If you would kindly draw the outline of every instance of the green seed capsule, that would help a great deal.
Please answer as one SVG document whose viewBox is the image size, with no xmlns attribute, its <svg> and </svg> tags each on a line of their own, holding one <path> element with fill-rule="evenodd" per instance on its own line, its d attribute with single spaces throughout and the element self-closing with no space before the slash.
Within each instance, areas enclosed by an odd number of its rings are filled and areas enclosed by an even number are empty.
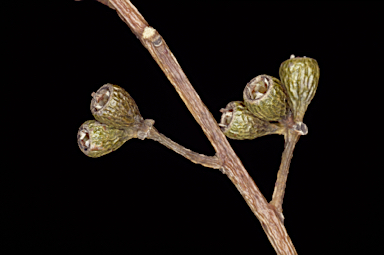
<svg viewBox="0 0 384 255">
<path fill-rule="evenodd" d="M 77 137 L 78 144 L 82 152 L 88 156 L 94 158 L 102 156 L 116 150 L 120 147 L 127 141 L 135 136 L 133 132 L 129 128 L 123 129 L 118 129 L 99 122 L 94 120 L 88 120 L 81 125 L 78 132 Z"/>
<path fill-rule="evenodd" d="M 317 62 L 315 59 L 304 57 L 297 57 L 295 58 L 293 54 L 291 58 L 283 62 L 280 67 L 279 73 L 282 84 L 285 89 L 288 96 L 288 102 L 290 107 L 292 111 L 295 122 L 302 122 L 306 110 L 308 106 L 315 94 L 318 85 L 320 70 Z"/>
<path fill-rule="evenodd" d="M 96 120 L 102 123 L 118 128 L 124 128 L 130 126 L 138 121 L 142 120 L 138 107 L 132 97 L 122 88 L 116 85 L 109 84 L 105 84 L 95 93 L 91 93 L 93 98 L 91 102 L 91 111 Z"/>
<path fill-rule="evenodd" d="M 232 139 L 242 140 L 247 139 L 254 139 L 258 137 L 270 134 L 282 134 L 284 128 L 278 124 L 273 124 L 255 117 L 246 107 L 243 102 L 239 101 L 235 101 L 228 103 L 225 109 L 221 109 L 222 114 L 221 121 L 219 125 L 223 133 L 228 137 Z"/>
<path fill-rule="evenodd" d="M 244 102 L 248 109 L 257 117 L 264 120 L 271 121 L 275 121 L 279 120 L 287 114 L 287 108 L 286 95 L 281 85 L 281 82 L 277 78 L 267 75 L 259 75 L 251 80 L 246 86 L 243 93 Z"/>
</svg>

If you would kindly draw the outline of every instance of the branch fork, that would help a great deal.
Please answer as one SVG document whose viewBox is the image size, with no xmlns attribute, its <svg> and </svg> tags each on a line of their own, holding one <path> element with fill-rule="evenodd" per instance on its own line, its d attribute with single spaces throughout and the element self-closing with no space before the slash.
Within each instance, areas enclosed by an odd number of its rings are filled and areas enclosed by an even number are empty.
<svg viewBox="0 0 384 255">
<path fill-rule="evenodd" d="M 128 25 L 131 30 L 149 52 L 168 78 L 191 113 L 202 129 L 216 151 L 216 155 L 211 157 L 193 152 L 177 144 L 157 131 L 153 126 L 154 120 L 142 120 L 137 133 L 137 139 L 152 139 L 159 142 L 195 163 L 208 167 L 218 169 L 227 175 L 236 187 L 260 222 L 269 240 L 277 254 L 298 254 L 283 224 L 282 203 L 290 163 L 295 145 L 301 135 L 307 134 L 308 130 L 305 124 L 299 121 L 294 121 L 290 114 L 280 122 L 286 128 L 282 133 L 285 138 L 285 146 L 272 200 L 269 204 L 242 164 L 230 145 L 215 119 L 203 103 L 186 76 L 164 40 L 158 32 L 148 24 L 132 3 L 128 0 L 97 0 L 117 11 L 122 20 Z"/>
</svg>

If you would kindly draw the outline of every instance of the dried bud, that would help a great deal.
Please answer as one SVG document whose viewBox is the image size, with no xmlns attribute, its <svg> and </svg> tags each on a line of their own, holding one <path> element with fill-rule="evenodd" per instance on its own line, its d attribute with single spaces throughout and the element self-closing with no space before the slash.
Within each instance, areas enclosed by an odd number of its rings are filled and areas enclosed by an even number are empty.
<svg viewBox="0 0 384 255">
<path fill-rule="evenodd" d="M 287 114 L 287 107 L 286 96 L 280 82 L 277 78 L 267 75 L 259 75 L 251 80 L 246 86 L 243 92 L 244 103 L 251 112 L 257 117 L 264 120 L 271 121 L 275 121 L 279 120 Z"/>
<path fill-rule="evenodd" d="M 280 67 L 279 73 L 282 84 L 285 89 L 288 96 L 288 102 L 293 114 L 294 120 L 296 122 L 302 122 L 305 112 L 315 93 L 318 85 L 320 70 L 317 62 L 315 59 L 304 57 L 296 57 L 292 56 L 291 58 L 283 62 Z"/>
<path fill-rule="evenodd" d="M 239 140 L 250 139 L 254 139 L 258 137 L 270 134 L 282 134 L 284 128 L 278 124 L 273 124 L 255 117 L 246 107 L 241 101 L 235 101 L 228 103 L 225 109 L 221 109 L 222 114 L 221 119 L 219 126 L 220 126 L 222 131 L 226 136 L 230 138 Z"/>
<path fill-rule="evenodd" d="M 92 93 L 93 98 L 91 102 L 91 111 L 96 120 L 102 123 L 118 128 L 124 128 L 132 125 L 142 120 L 138 107 L 132 97 L 122 88 L 116 85 L 109 84 L 104 84 L 96 93 Z"/>
<path fill-rule="evenodd" d="M 118 129 L 99 122 L 94 120 L 88 120 L 80 126 L 77 136 L 78 145 L 83 153 L 90 157 L 94 157 L 94 158 L 102 156 L 116 150 L 126 142 L 130 139 L 135 137 L 137 135 L 130 128 L 122 129 Z"/>
</svg>

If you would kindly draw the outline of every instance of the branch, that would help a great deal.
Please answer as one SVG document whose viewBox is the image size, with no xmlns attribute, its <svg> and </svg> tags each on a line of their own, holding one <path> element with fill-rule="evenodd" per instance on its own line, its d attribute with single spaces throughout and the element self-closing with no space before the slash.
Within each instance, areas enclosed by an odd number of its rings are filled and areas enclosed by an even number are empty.
<svg viewBox="0 0 384 255">
<path fill-rule="evenodd" d="M 293 155 L 294 148 L 300 137 L 300 134 L 289 129 L 286 135 L 285 146 L 282 156 L 282 161 L 278 173 L 272 198 L 271 204 L 275 207 L 277 211 L 280 215 L 282 222 L 284 221 L 284 217 L 282 212 L 282 208 L 283 200 L 285 192 L 287 178 L 288 176 L 290 163 Z"/>
<path fill-rule="evenodd" d="M 286 231 L 284 226 L 273 206 L 268 203 L 248 173 L 235 153 L 210 112 L 203 103 L 197 93 L 192 86 L 165 42 L 158 32 L 149 25 L 135 7 L 129 0 L 109 0 L 109 2 L 105 1 L 101 1 L 117 11 L 117 12 L 122 19 L 150 53 L 155 60 L 166 75 L 193 116 L 202 128 L 205 134 L 213 146 L 223 171 L 230 179 L 234 184 L 260 222 L 268 238 L 275 250 L 277 254 L 297 254 L 292 242 Z"/>
<path fill-rule="evenodd" d="M 276 211 L 279 215 L 282 222 L 284 222 L 284 217 L 282 212 L 282 208 L 283 200 L 285 192 L 287 178 L 288 176 L 290 163 L 293 156 L 293 153 L 295 146 L 299 139 L 301 135 L 306 135 L 308 131 L 307 126 L 303 123 L 299 124 L 294 121 L 293 116 L 291 112 L 289 112 L 286 117 L 280 120 L 280 124 L 282 124 L 285 128 L 284 133 L 285 141 L 284 150 L 282 155 L 282 159 L 278 173 L 272 198 L 270 204 L 274 206 Z"/>
<path fill-rule="evenodd" d="M 203 165 L 203 166 L 216 169 L 220 169 L 221 167 L 220 163 L 217 157 L 215 156 L 208 156 L 194 152 L 178 144 L 157 131 L 154 127 L 152 127 L 147 137 L 145 138 L 150 139 L 157 141 L 162 144 L 168 148 L 181 155 L 188 159 L 194 163 Z"/>
</svg>

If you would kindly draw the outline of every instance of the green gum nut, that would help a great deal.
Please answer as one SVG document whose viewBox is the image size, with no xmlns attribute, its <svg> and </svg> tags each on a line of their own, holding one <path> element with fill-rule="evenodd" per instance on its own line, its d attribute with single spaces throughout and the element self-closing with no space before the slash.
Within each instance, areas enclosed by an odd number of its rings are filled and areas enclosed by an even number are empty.
<svg viewBox="0 0 384 255">
<path fill-rule="evenodd" d="M 242 140 L 247 139 L 254 139 L 258 137 L 270 134 L 282 134 L 284 128 L 278 124 L 276 125 L 260 119 L 253 115 L 241 101 L 234 101 L 227 104 L 226 108 L 220 110 L 222 113 L 221 120 L 219 125 L 223 133 L 228 137 L 232 139 Z"/>
<path fill-rule="evenodd" d="M 93 98 L 91 102 L 91 111 L 96 120 L 102 123 L 118 128 L 123 128 L 128 127 L 134 124 L 143 120 L 140 114 L 138 107 L 133 99 L 124 89 L 117 85 L 109 84 L 104 84 L 97 92 L 92 93 Z"/>
<path fill-rule="evenodd" d="M 280 78 L 283 86 L 288 96 L 288 102 L 293 114 L 294 120 L 296 122 L 302 122 L 303 118 L 308 106 L 315 94 L 318 85 L 319 77 L 320 73 L 318 64 L 316 60 L 311 58 L 305 57 L 296 57 L 292 54 L 291 58 L 283 62 L 280 67 L 279 72 Z"/>
<path fill-rule="evenodd" d="M 135 133 L 129 128 L 123 129 L 118 129 L 99 122 L 95 120 L 88 120 L 81 125 L 77 134 L 77 140 L 80 150 L 86 155 L 93 158 L 100 157 L 111 152 L 116 150 L 124 144 L 128 140 L 135 137 Z"/>
<path fill-rule="evenodd" d="M 257 117 L 264 120 L 271 121 L 278 121 L 287 114 L 287 106 L 286 95 L 280 81 L 276 78 L 268 75 L 259 75 L 251 80 L 246 86 L 243 92 L 244 103 L 251 112 Z"/>
</svg>

